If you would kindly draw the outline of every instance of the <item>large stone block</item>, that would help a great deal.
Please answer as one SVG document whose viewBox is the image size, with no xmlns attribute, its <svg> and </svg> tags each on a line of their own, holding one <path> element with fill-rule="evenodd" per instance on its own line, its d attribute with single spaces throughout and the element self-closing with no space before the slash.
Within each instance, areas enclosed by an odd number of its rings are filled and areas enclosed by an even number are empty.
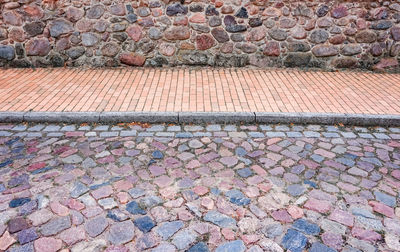
<svg viewBox="0 0 400 252">
<path fill-rule="evenodd" d="M 13 60 L 15 57 L 15 52 L 14 47 L 10 46 L 0 45 L 0 59 L 5 60 Z"/>
<path fill-rule="evenodd" d="M 219 43 L 224 43 L 228 41 L 229 41 L 229 36 L 227 32 L 222 28 L 215 28 L 211 30 L 211 33 L 214 37 Z"/>
<path fill-rule="evenodd" d="M 49 41 L 45 38 L 40 38 L 42 39 L 33 39 L 27 42 L 25 46 L 26 50 L 26 54 L 29 56 L 45 56 L 50 52 L 51 48 Z"/>
<path fill-rule="evenodd" d="M 37 35 L 42 34 L 45 27 L 45 25 L 44 23 L 40 21 L 35 21 L 37 22 L 26 23 L 23 27 L 24 30 L 28 35 L 33 37 Z"/>
<path fill-rule="evenodd" d="M 319 46 L 315 46 L 312 50 L 312 53 L 317 57 L 327 57 L 334 56 L 339 54 L 339 50 L 336 46 L 326 45 L 317 45 Z"/>
<path fill-rule="evenodd" d="M 311 56 L 312 57 L 310 53 L 300 53 L 296 52 L 298 53 L 288 53 L 288 54 L 284 60 L 284 65 L 288 67 L 307 67 L 311 60 Z"/>
<path fill-rule="evenodd" d="M 134 53 L 124 53 L 120 55 L 120 59 L 121 63 L 128 65 L 135 66 L 143 66 L 146 60 L 146 57 L 143 57 L 145 56 Z"/>
<path fill-rule="evenodd" d="M 377 39 L 377 34 L 374 32 L 370 30 L 365 30 L 358 32 L 356 35 L 356 41 L 359 43 L 372 43 L 376 41 Z"/>
<path fill-rule="evenodd" d="M 104 6 L 99 4 L 100 5 L 95 5 L 90 8 L 86 13 L 86 17 L 90 19 L 98 19 L 104 14 L 105 10 Z"/>
<path fill-rule="evenodd" d="M 53 37 L 58 37 L 61 35 L 69 33 L 73 31 L 74 30 L 72 24 L 68 21 L 64 19 L 57 19 L 51 22 L 50 23 L 50 35 Z"/>
<path fill-rule="evenodd" d="M 215 45 L 215 41 L 213 37 L 211 35 L 205 34 L 201 34 L 203 35 L 199 35 L 196 37 L 196 41 L 197 49 L 202 50 L 206 50 L 214 46 Z"/>
<path fill-rule="evenodd" d="M 190 38 L 190 31 L 188 27 L 173 27 L 169 29 L 164 33 L 166 39 L 171 40 L 185 40 Z"/>
</svg>

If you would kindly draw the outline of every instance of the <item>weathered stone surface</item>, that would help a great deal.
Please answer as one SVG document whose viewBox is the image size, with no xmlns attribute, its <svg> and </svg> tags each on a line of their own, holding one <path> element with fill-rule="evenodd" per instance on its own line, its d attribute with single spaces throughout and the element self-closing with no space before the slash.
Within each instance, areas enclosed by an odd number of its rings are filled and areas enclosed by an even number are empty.
<svg viewBox="0 0 400 252">
<path fill-rule="evenodd" d="M 97 217 L 95 218 L 90 220 L 86 222 L 85 227 L 86 232 L 87 232 L 90 237 L 95 237 L 101 234 L 108 226 L 108 221 L 106 218 L 102 217 Z"/>
<path fill-rule="evenodd" d="M 323 43 L 328 40 L 329 36 L 329 33 L 324 30 L 320 29 L 312 32 L 310 36 L 310 42 L 318 44 Z"/>
<path fill-rule="evenodd" d="M 14 41 L 21 42 L 23 42 L 26 38 L 23 29 L 19 27 L 13 27 L 8 33 L 8 38 Z"/>
<path fill-rule="evenodd" d="M 234 25 L 230 25 L 226 27 L 226 31 L 232 33 L 234 33 L 243 32 L 247 30 L 247 27 L 245 25 L 241 25 L 235 24 Z"/>
<path fill-rule="evenodd" d="M 194 14 L 194 15 L 190 17 L 189 22 L 194 23 L 204 23 L 206 22 L 206 18 L 205 15 L 198 13 Z"/>
<path fill-rule="evenodd" d="M 8 46 L 0 45 L 0 59 L 7 60 L 11 60 L 15 58 L 15 52 L 14 47 L 10 46 Z"/>
<path fill-rule="evenodd" d="M 143 216 L 145 217 L 140 217 L 135 219 L 134 221 L 134 225 L 141 231 L 144 233 L 150 232 L 150 231 L 155 225 L 154 221 L 148 216 Z"/>
<path fill-rule="evenodd" d="M 40 238 L 34 242 L 34 247 L 36 251 L 51 252 L 55 252 L 60 250 L 62 246 L 62 242 L 60 239 L 56 239 L 51 237 L 43 237 L 41 238 Z"/>
<path fill-rule="evenodd" d="M 190 31 L 188 27 L 173 27 L 167 30 L 166 30 L 164 34 L 166 39 L 171 40 L 184 40 L 189 38 L 190 36 Z"/>
<path fill-rule="evenodd" d="M 333 125 L 278 125 L 238 124 L 228 125 L 210 124 L 202 125 L 134 124 L 100 125 L 26 124 L 10 123 L 0 125 L 2 135 L 13 134 L 2 138 L 3 143 L 0 147 L 0 157 L 7 157 L 0 161 L 1 174 L 0 189 L 0 249 L 7 251 L 57 251 L 62 248 L 74 251 L 175 251 L 179 250 L 192 251 L 286 251 L 348 251 L 352 248 L 366 251 L 395 250 L 399 247 L 400 226 L 397 189 L 400 172 L 397 168 L 400 127 L 341 127 Z M 243 48 L 236 46 L 234 54 L 208 56 L 214 65 L 225 66 L 245 64 L 246 53 L 235 53 Z M 331 59 L 314 59 L 308 66 L 324 61 L 329 68 L 338 59 L 355 59 L 341 55 Z M 253 71 L 254 76 L 236 70 L 246 78 L 263 78 L 266 71 Z M 281 44 L 282 54 L 291 46 L 285 42 L 268 41 Z M 303 52 L 302 45 L 295 45 L 298 51 L 289 54 L 312 55 Z M 294 81 L 292 72 L 281 76 L 290 81 Z M 264 56 L 259 61 L 266 60 L 267 64 L 276 58 Z M 22 133 L 39 137 L 16 137 Z M 163 79 L 169 73 L 168 69 L 159 78 Z M 358 63 L 363 64 L 363 55 Z M 8 155 L 16 158 L 10 161 Z"/>
<path fill-rule="evenodd" d="M 73 8 L 72 6 L 67 9 L 66 14 L 67 19 L 72 22 L 76 22 L 81 19 L 83 18 L 85 13 L 83 9 L 74 7 Z"/>
<path fill-rule="evenodd" d="M 246 8 L 242 7 L 236 12 L 235 16 L 239 18 L 248 18 L 248 12 Z"/>
<path fill-rule="evenodd" d="M 287 57 L 285 58 L 284 62 L 285 66 L 290 67 L 306 67 L 309 63 L 311 59 L 311 54 L 309 53 L 289 53 Z"/>
<path fill-rule="evenodd" d="M 36 5 L 24 5 L 23 8 L 24 14 L 28 16 L 29 18 L 33 20 L 37 20 L 43 18 L 44 14 L 44 13 L 43 9 Z"/>
<path fill-rule="evenodd" d="M 23 27 L 24 30 L 28 35 L 33 37 L 37 35 L 42 34 L 45 27 L 45 24 L 43 22 L 37 21 L 36 22 L 26 23 Z"/>
<path fill-rule="evenodd" d="M 358 63 L 357 59 L 350 57 L 341 57 L 336 59 L 335 58 L 332 62 L 332 65 L 336 68 L 351 68 L 356 67 L 357 63 Z"/>
<path fill-rule="evenodd" d="M 379 45 L 381 44 L 375 43 L 377 44 L 372 45 L 370 49 L 370 53 L 374 56 L 379 56 L 383 54 L 383 48 Z"/>
<path fill-rule="evenodd" d="M 178 231 L 182 228 L 184 227 L 184 223 L 181 221 L 173 221 L 171 222 L 167 222 L 158 227 L 157 231 L 156 232 L 160 235 L 163 240 L 167 240 L 168 239 L 172 236 Z"/>
<path fill-rule="evenodd" d="M 133 41 L 138 42 L 143 36 L 143 32 L 141 27 L 137 25 L 132 25 L 127 28 L 126 31 L 130 37 L 131 37 Z"/>
<path fill-rule="evenodd" d="M 16 219 L 11 219 L 8 223 L 8 231 L 11 233 L 15 233 L 28 228 L 29 227 L 29 223 L 23 218 L 14 218 Z"/>
<path fill-rule="evenodd" d="M 125 9 L 125 5 L 123 4 L 114 4 L 109 7 L 111 15 L 112 14 L 118 16 L 124 16 L 126 13 Z"/>
<path fill-rule="evenodd" d="M 128 65 L 135 66 L 143 66 L 147 58 L 139 54 L 131 53 L 123 53 L 122 55 L 121 53 L 119 60 L 120 58 L 121 63 Z"/>
<path fill-rule="evenodd" d="M 377 2 L 372 3 L 362 2 L 355 7 L 345 3 L 337 3 L 329 4 L 320 0 L 312 3 L 285 1 L 270 5 L 264 1 L 236 1 L 231 2 L 206 0 L 202 1 L 155 1 L 129 3 L 100 1 L 87 3 L 63 2 L 62 7 L 59 1 L 49 1 L 41 5 L 22 0 L 5 2 L 1 16 L 3 23 L 0 32 L 0 39 L 2 46 L 1 64 L 5 66 L 61 66 L 68 65 L 119 66 L 133 61 L 132 57 L 126 57 L 130 52 L 149 58 L 145 63 L 141 57 L 134 65 L 147 66 L 180 65 L 185 64 L 218 66 L 224 64 L 244 66 L 250 64 L 257 66 L 306 66 L 324 68 L 341 68 L 358 67 L 372 70 L 379 60 L 373 57 L 383 56 L 396 59 L 400 52 L 400 44 L 392 42 L 400 41 L 400 17 L 398 3 Z M 331 45 L 340 45 L 340 55 L 334 54 L 332 59 L 320 59 L 293 53 L 306 53 L 318 44 Z M 32 52 L 28 53 L 27 46 L 33 47 L 34 41 L 45 41 L 46 38 L 51 46 L 49 52 L 46 42 L 36 43 L 44 49 L 40 53 Z M 12 50 L 4 46 L 12 46 L 18 57 L 12 56 Z M 396 71 L 399 67 L 393 66 L 390 71 Z M 315 54 L 325 55 L 327 51 Z M 321 49 L 313 49 L 314 53 Z M 241 54 L 232 56 L 226 54 Z M 170 59 L 164 58 L 174 56 Z"/>
<path fill-rule="evenodd" d="M 177 248 L 179 250 L 183 250 L 189 248 L 189 246 L 195 242 L 197 237 L 197 234 L 193 231 L 189 229 L 186 229 L 182 230 L 177 233 L 172 241 L 172 245 L 173 243 Z"/>
<path fill-rule="evenodd" d="M 175 47 L 171 44 L 164 43 L 159 46 L 160 53 L 166 56 L 170 56 L 174 55 L 175 51 Z"/>
<path fill-rule="evenodd" d="M 84 33 L 81 35 L 82 39 L 82 44 L 87 47 L 90 47 L 96 45 L 99 41 L 99 40 L 98 36 L 94 33 L 87 32 L 89 33 Z"/>
<path fill-rule="evenodd" d="M 8 36 L 8 31 L 6 29 L 2 28 L 0 28 L 0 41 L 5 40 Z"/>
<path fill-rule="evenodd" d="M 229 41 L 229 36 L 227 32 L 224 29 L 220 28 L 215 28 L 211 30 L 211 33 L 214 37 L 219 43 L 224 43 L 228 41 Z"/>
<path fill-rule="evenodd" d="M 9 232 L 7 230 L 0 238 L 0 250 L 5 251 L 13 244 L 16 242 L 15 238 L 11 236 Z"/>
<path fill-rule="evenodd" d="M 330 38 L 329 41 L 331 43 L 336 45 L 337 44 L 341 44 L 345 41 L 346 37 L 345 36 L 340 34 L 341 35 L 336 35 Z"/>
<path fill-rule="evenodd" d="M 207 221 L 211 222 L 221 227 L 229 228 L 229 227 L 231 228 L 236 226 L 236 221 L 232 218 L 225 215 L 219 212 L 212 210 L 214 211 L 210 211 L 204 216 L 204 220 Z"/>
<path fill-rule="evenodd" d="M 372 23 L 371 28 L 371 29 L 378 30 L 386 30 L 392 27 L 392 22 L 387 20 L 382 20 Z"/>
<path fill-rule="evenodd" d="M 339 54 L 339 52 L 338 48 L 334 46 L 324 45 L 317 45 L 319 46 L 315 46 L 312 50 L 313 54 L 317 57 L 325 57 L 334 56 L 338 54 Z"/>
<path fill-rule="evenodd" d="M 207 246 L 204 242 L 199 242 L 197 243 L 188 249 L 187 252 L 209 252 L 209 250 Z"/>
<path fill-rule="evenodd" d="M 188 10 L 188 7 L 183 5 L 179 3 L 175 3 L 167 7 L 166 12 L 167 15 L 170 16 L 174 16 L 178 14 L 183 14 L 183 15 L 187 14 Z"/>
<path fill-rule="evenodd" d="M 236 241 L 228 242 L 224 243 L 217 247 L 215 251 L 218 252 L 229 252 L 227 251 L 236 252 L 243 252 L 246 250 L 246 246 L 245 246 L 243 241 L 241 240 L 234 240 Z"/>
<path fill-rule="evenodd" d="M 356 41 L 360 43 L 372 43 L 376 41 L 377 40 L 377 36 L 375 32 L 368 30 L 364 30 L 359 32 L 356 34 Z"/>
<path fill-rule="evenodd" d="M 67 50 L 67 55 L 73 59 L 76 59 L 82 56 L 85 52 L 85 48 L 83 47 L 74 47 L 76 48 L 71 48 Z M 71 162 L 76 162 L 71 158 L 70 158 L 66 161 Z"/>
<path fill-rule="evenodd" d="M 299 232 L 292 229 L 289 229 L 287 233 L 285 235 L 282 240 L 282 243 L 283 247 L 291 251 L 302 251 L 304 248 L 308 240 L 304 235 Z"/>
<path fill-rule="evenodd" d="M 110 228 L 108 236 L 108 239 L 112 244 L 117 245 L 125 244 L 133 239 L 135 234 L 134 231 L 134 225 L 131 220 L 126 220 L 126 221 L 113 224 Z"/>
<path fill-rule="evenodd" d="M 216 9 L 216 8 L 210 5 L 209 4 L 206 8 L 205 12 L 207 16 L 218 16 L 219 14 L 219 13 Z"/>
<path fill-rule="evenodd" d="M 208 26 L 196 24 L 192 24 L 191 27 L 192 29 L 201 33 L 208 33 L 210 32 L 210 28 Z"/>
<path fill-rule="evenodd" d="M 356 44 L 346 44 L 348 45 L 344 45 L 341 49 L 341 53 L 342 55 L 351 56 L 359 54 L 362 52 L 362 49 L 360 45 Z"/>
<path fill-rule="evenodd" d="M 54 235 L 62 231 L 71 227 L 71 220 L 69 216 L 64 216 L 66 217 L 59 217 L 50 221 L 42 226 L 40 229 L 41 234 L 45 236 L 49 236 Z"/>
<path fill-rule="evenodd" d="M 89 10 L 86 11 L 86 17 L 90 19 L 98 19 L 104 14 L 105 10 L 104 6 L 100 4 L 92 6 Z"/>
<path fill-rule="evenodd" d="M 218 16 L 214 16 L 210 18 L 209 19 L 209 26 L 214 27 L 220 26 L 222 23 L 222 22 L 221 18 L 217 17 Z"/>
<path fill-rule="evenodd" d="M 273 30 L 269 30 L 268 33 L 271 37 L 272 38 L 279 41 L 282 41 L 286 39 L 288 35 L 287 32 L 281 29 L 271 29 Z"/>
<path fill-rule="evenodd" d="M 153 27 L 151 28 L 150 28 L 148 32 L 149 32 L 149 37 L 154 40 L 158 40 L 158 39 L 162 38 L 162 32 L 158 29 Z"/>
<path fill-rule="evenodd" d="M 311 50 L 310 46 L 306 43 L 304 42 L 295 42 L 288 44 L 288 46 L 287 47 L 290 52 L 307 52 Z"/>
<path fill-rule="evenodd" d="M 101 33 L 105 32 L 109 25 L 109 23 L 103 20 L 100 20 L 95 23 L 94 23 L 93 27 L 96 31 Z"/>
<path fill-rule="evenodd" d="M 323 6 L 322 4 L 319 8 L 318 6 L 316 13 L 318 17 L 322 17 L 326 15 L 329 11 L 330 7 L 329 9 L 329 6 L 323 4 Z"/>
<path fill-rule="evenodd" d="M 331 14 L 331 16 L 338 19 L 344 17 L 346 17 L 348 15 L 348 11 L 346 7 L 344 5 L 340 5 L 332 9 Z"/>
<path fill-rule="evenodd" d="M 391 34 L 394 40 L 396 41 L 400 41 L 400 26 L 395 26 L 397 27 L 393 27 L 391 30 Z"/>
<path fill-rule="evenodd" d="M 118 54 L 121 49 L 120 49 L 119 45 L 113 42 L 112 42 L 105 44 L 101 49 L 102 54 L 105 56 L 110 57 L 114 57 Z"/>
<path fill-rule="evenodd" d="M 214 46 L 215 45 L 215 41 L 212 36 L 211 36 L 207 34 L 202 34 L 204 35 L 199 35 L 196 37 L 196 41 L 197 49 L 202 50 L 206 50 Z"/>
<path fill-rule="evenodd" d="M 50 52 L 51 48 L 49 41 L 45 38 L 41 38 L 43 39 L 33 39 L 27 42 L 25 46 L 27 55 L 30 56 L 45 56 Z"/>
<path fill-rule="evenodd" d="M 228 56 L 220 55 L 216 55 L 214 61 L 215 59 L 215 66 L 217 66 L 224 67 L 222 66 L 229 67 L 242 67 L 247 65 L 248 63 L 249 65 L 249 59 L 248 55 L 236 55 Z"/>
<path fill-rule="evenodd" d="M 248 24 L 252 27 L 257 27 L 262 25 L 262 20 L 259 18 L 250 18 L 248 23 L 250 23 Z"/>
<path fill-rule="evenodd" d="M 379 63 L 374 66 L 374 69 L 379 70 L 383 70 L 387 68 L 396 67 L 400 64 L 399 63 L 397 59 L 387 58 L 383 58 L 385 59 L 381 59 Z"/>
<path fill-rule="evenodd" d="M 64 231 L 60 233 L 59 237 L 67 244 L 70 246 L 85 239 L 86 237 L 85 231 L 82 225 L 78 227 L 73 227 Z"/>
<path fill-rule="evenodd" d="M 292 37 L 296 39 L 303 39 L 307 37 L 307 34 L 304 28 L 299 26 L 297 26 L 293 28 L 291 32 Z"/>
<path fill-rule="evenodd" d="M 21 26 L 22 24 L 22 16 L 15 11 L 7 11 L 2 14 L 4 22 L 7 24 L 8 24 L 16 26 Z"/>
<path fill-rule="evenodd" d="M 258 27 L 260 28 L 254 28 L 249 31 L 247 35 L 247 40 L 250 41 L 259 41 L 265 38 L 266 34 L 266 30 L 262 27 Z"/>
<path fill-rule="evenodd" d="M 53 37 L 58 37 L 61 35 L 69 33 L 73 31 L 74 30 L 72 25 L 70 22 L 63 19 L 59 19 L 52 21 L 50 24 L 50 35 Z"/>
</svg>

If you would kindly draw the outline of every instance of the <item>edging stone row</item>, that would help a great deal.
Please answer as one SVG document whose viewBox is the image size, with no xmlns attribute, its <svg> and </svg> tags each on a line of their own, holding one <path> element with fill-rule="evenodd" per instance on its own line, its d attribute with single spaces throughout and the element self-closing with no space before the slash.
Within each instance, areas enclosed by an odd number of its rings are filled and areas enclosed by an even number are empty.
<svg viewBox="0 0 400 252">
<path fill-rule="evenodd" d="M 0 123 L 40 122 L 53 123 L 103 123 L 136 122 L 159 123 L 268 123 L 272 124 L 281 123 L 287 124 L 291 123 L 300 124 L 321 124 L 330 125 L 337 124 L 367 126 L 400 126 L 400 115 L 380 115 L 358 114 L 320 113 L 280 113 L 258 112 L 0 112 Z"/>
</svg>

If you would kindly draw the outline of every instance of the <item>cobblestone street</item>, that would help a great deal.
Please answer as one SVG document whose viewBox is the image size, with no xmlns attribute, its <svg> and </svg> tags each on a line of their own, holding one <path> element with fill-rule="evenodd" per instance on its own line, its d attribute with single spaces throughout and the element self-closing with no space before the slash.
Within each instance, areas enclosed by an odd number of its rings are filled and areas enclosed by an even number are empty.
<svg viewBox="0 0 400 252">
<path fill-rule="evenodd" d="M 266 251 L 318 252 L 333 251 L 400 251 L 400 128 L 366 128 L 339 126 L 297 125 L 169 125 L 123 124 L 114 125 L 0 124 L 0 251 L 77 251 L 147 251 L 158 252 L 181 251 L 251 252 Z"/>
</svg>

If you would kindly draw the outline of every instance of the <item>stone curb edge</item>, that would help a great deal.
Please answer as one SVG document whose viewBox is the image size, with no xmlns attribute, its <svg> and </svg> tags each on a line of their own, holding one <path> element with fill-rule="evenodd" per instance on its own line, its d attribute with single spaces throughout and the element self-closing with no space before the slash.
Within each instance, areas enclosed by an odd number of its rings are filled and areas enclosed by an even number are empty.
<svg viewBox="0 0 400 252">
<path fill-rule="evenodd" d="M 160 123 L 256 123 L 273 124 L 280 123 L 287 124 L 291 123 L 298 124 L 338 124 L 364 126 L 400 126 L 400 115 L 383 115 L 361 114 L 318 113 L 283 113 L 261 112 L 31 112 L 0 112 L 0 123 L 18 123 L 25 122 L 48 123 L 110 123 L 137 122 Z"/>
</svg>

